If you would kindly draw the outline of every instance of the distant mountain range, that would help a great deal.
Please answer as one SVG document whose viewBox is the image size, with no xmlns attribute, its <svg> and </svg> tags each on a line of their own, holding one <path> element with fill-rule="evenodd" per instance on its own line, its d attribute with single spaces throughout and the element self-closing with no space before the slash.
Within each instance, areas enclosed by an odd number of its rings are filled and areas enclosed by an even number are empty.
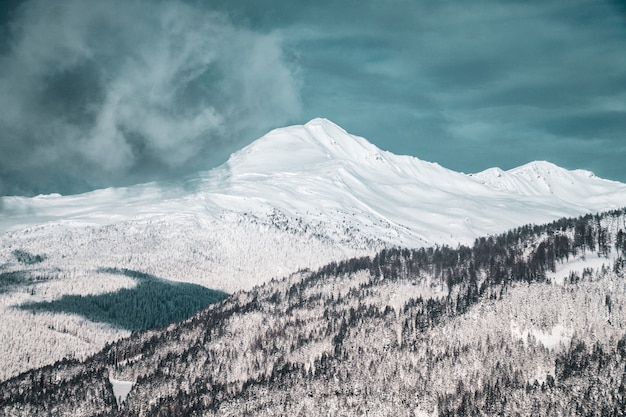
<svg viewBox="0 0 626 417">
<path fill-rule="evenodd" d="M 241 216 L 265 218 L 275 213 L 289 222 L 316 228 L 317 233 L 339 242 L 344 241 L 346 228 L 353 231 L 352 247 L 367 242 L 385 246 L 396 245 L 412 247 L 435 244 L 469 243 L 479 236 L 500 232 L 522 224 L 546 222 L 562 216 L 572 216 L 626 206 L 626 184 L 597 178 L 592 172 L 581 170 L 569 171 L 548 162 L 534 162 L 506 171 L 495 167 L 470 176 L 409 156 L 399 156 L 379 149 L 363 138 L 351 135 L 327 119 L 315 119 L 304 125 L 276 129 L 233 155 L 224 165 L 183 182 L 165 185 L 153 183 L 123 188 L 113 188 L 72 196 L 4 197 L 0 230 L 18 230 L 28 227 L 45 225 L 49 227 L 117 224 L 124 221 L 211 221 L 231 217 L 236 224 Z"/>
<path fill-rule="evenodd" d="M 69 355 L 81 357 L 101 347 L 107 341 L 129 334 L 130 328 L 111 327 L 110 322 L 95 324 L 76 314 L 79 307 L 45 313 L 33 314 L 15 307 L 33 302 L 46 306 L 67 296 L 94 297 L 139 287 L 136 276 L 150 276 L 139 288 L 143 291 L 184 282 L 234 294 L 305 269 L 315 269 L 334 262 L 361 256 L 372 256 L 383 248 L 470 244 L 476 239 L 530 223 L 541 224 L 561 218 L 626 207 L 626 184 L 598 178 L 588 171 L 570 171 L 546 162 L 535 162 L 507 171 L 494 168 L 470 176 L 413 157 L 396 155 L 379 149 L 363 138 L 353 136 L 326 119 L 315 119 L 306 124 L 274 130 L 233 155 L 224 165 L 183 181 L 168 184 L 152 183 L 122 188 L 112 188 L 71 196 L 5 197 L 1 198 L 0 235 L 0 310 L 4 319 L 0 329 L 0 338 L 12 342 L 0 344 L 0 379 Z M 82 303 L 83 299 L 65 298 L 63 303 Z M 18 322 L 26 330 L 15 332 Z M 104 312 L 89 316 L 102 317 Z"/>
</svg>

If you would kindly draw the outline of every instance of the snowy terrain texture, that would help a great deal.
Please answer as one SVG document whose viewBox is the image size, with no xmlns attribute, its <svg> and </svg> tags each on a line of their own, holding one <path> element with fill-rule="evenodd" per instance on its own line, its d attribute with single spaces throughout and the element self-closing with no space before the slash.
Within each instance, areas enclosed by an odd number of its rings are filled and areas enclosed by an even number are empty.
<svg viewBox="0 0 626 417">
<path fill-rule="evenodd" d="M 315 119 L 304 125 L 276 129 L 235 154 L 222 166 L 181 183 L 165 185 L 152 183 L 124 188 L 111 188 L 73 196 L 46 195 L 32 198 L 6 197 L 2 199 L 3 215 L 0 219 L 0 231 L 15 231 L 36 228 L 46 230 L 111 225 L 131 221 L 139 229 L 147 223 L 169 222 L 174 229 L 182 224 L 198 226 L 213 222 L 238 224 L 248 217 L 301 234 L 312 228 L 316 237 L 331 239 L 333 243 L 355 248 L 378 246 L 397 246 L 420 247 L 424 245 L 470 243 L 477 237 L 501 232 L 523 224 L 551 221 L 556 218 L 614 209 L 626 205 L 626 184 L 599 178 L 589 171 L 564 169 L 548 162 L 533 162 L 508 171 L 493 168 L 469 176 L 411 156 L 399 156 L 379 149 L 363 138 L 351 135 L 327 119 Z"/>
<path fill-rule="evenodd" d="M 0 275 L 10 278 L 25 276 L 34 283 L 0 293 L 0 312 L 4 319 L 0 329 L 0 358 L 9 358 L 0 363 L 0 379 L 68 355 L 80 357 L 129 332 L 91 323 L 83 318 L 58 314 L 36 315 L 14 308 L 25 303 L 53 301 L 67 294 L 101 294 L 136 285 L 131 279 L 101 271 L 128 269 L 175 281 L 189 282 L 230 293 L 245 290 L 303 269 L 316 269 L 331 262 L 358 256 L 372 255 L 383 248 L 470 244 L 479 236 L 494 235 L 528 223 L 540 224 L 561 218 L 626 207 L 626 184 L 598 178 L 588 171 L 570 171 L 546 162 L 535 162 L 507 171 L 494 168 L 470 176 L 409 156 L 399 156 L 379 149 L 365 139 L 350 134 L 326 119 L 315 119 L 306 124 L 274 130 L 233 155 L 224 165 L 175 184 L 151 183 L 122 188 L 112 188 L 71 196 L 4 197 L 0 199 Z M 36 258 L 38 262 L 19 262 L 15 253 L 25 253 Z"/>
<path fill-rule="evenodd" d="M 626 208 L 598 214 L 560 220 L 541 226 L 524 226 L 499 235 L 478 238 L 472 246 L 381 250 L 376 256 L 331 263 L 316 271 L 305 271 L 234 294 L 178 324 L 138 333 L 113 343 L 83 361 L 63 360 L 0 382 L 0 415 L 23 416 L 300 416 L 623 416 L 626 404 Z M 590 258 L 581 274 L 571 271 Z"/>
</svg>

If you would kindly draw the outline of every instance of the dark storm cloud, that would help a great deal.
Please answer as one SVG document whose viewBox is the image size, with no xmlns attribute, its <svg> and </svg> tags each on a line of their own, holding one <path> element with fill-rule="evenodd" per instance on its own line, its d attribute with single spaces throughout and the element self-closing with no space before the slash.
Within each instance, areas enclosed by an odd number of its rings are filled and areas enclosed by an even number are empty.
<svg viewBox="0 0 626 417">
<path fill-rule="evenodd" d="M 288 122 L 298 112 L 299 102 L 293 70 L 284 59 L 279 34 L 267 32 L 259 33 L 233 25 L 223 14 L 181 3 L 140 0 L 89 1 L 75 0 L 60 2 L 34 0 L 23 3 L 13 14 L 7 30 L 9 46 L 0 60 L 0 126 L 3 135 L 0 144 L 0 175 L 5 193 L 71 192 L 123 182 L 148 180 L 210 167 L 242 143 L 264 133 L 268 128 Z"/>
</svg>

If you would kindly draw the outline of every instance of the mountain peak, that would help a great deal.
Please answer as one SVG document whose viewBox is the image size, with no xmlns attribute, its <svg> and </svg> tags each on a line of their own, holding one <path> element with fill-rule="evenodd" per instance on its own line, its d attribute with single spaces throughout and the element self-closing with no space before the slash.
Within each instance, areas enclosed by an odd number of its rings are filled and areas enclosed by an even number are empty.
<svg viewBox="0 0 626 417">
<path fill-rule="evenodd" d="M 575 175 L 590 178 L 596 178 L 595 174 L 590 171 L 581 169 L 569 170 L 550 162 L 541 160 L 542 161 L 534 161 L 520 166 L 509 171 L 511 173 L 515 175 L 528 175 L 546 178 L 560 175 L 562 176 Z"/>
<path fill-rule="evenodd" d="M 332 128 L 337 129 L 345 133 L 347 133 L 344 129 L 330 120 L 326 118 L 321 117 L 317 117 L 312 119 L 303 125 L 313 127 L 317 126 L 328 127 Z"/>
<path fill-rule="evenodd" d="M 543 160 L 539 160 L 537 161 L 533 161 L 512 169 L 508 171 L 514 175 L 527 175 L 548 176 L 553 175 L 558 173 L 569 172 L 568 170 L 550 162 Z"/>
<path fill-rule="evenodd" d="M 449 243 L 470 241 L 478 235 L 500 231 L 526 223 L 546 221 L 556 214 L 563 216 L 626 206 L 626 185 L 598 178 L 588 171 L 570 171 L 545 161 L 537 161 L 506 171 L 495 167 L 473 175 L 466 175 L 414 157 L 397 155 L 381 150 L 362 137 L 352 135 L 328 119 L 316 118 L 304 124 L 275 129 L 232 155 L 224 165 L 197 178 L 198 192 L 190 194 L 187 186 L 170 186 L 146 185 L 93 193 L 88 195 L 48 199 L 3 199 L 5 217 L 0 218 L 0 229 L 45 221 L 69 219 L 74 223 L 105 224 L 137 217 L 160 216 L 169 219 L 173 212 L 198 217 L 211 216 L 209 206 L 238 213 L 279 211 L 293 218 L 303 219 L 303 213 L 316 213 L 303 221 L 337 226 L 336 236 L 341 239 L 339 231 L 351 219 L 361 234 L 398 245 L 421 245 L 427 242 Z M 383 238 L 377 227 L 383 223 L 389 233 Z M 196 201 L 199 205 L 191 210 L 189 201 Z"/>
<path fill-rule="evenodd" d="M 348 133 L 344 129 L 327 119 L 323 118 L 315 118 L 303 125 L 295 125 L 273 130 L 241 150 L 231 155 L 227 163 L 231 171 L 235 174 L 259 174 L 281 172 L 300 172 L 338 161 L 348 162 L 382 158 L 382 151 L 365 139 Z"/>
<path fill-rule="evenodd" d="M 593 172 L 581 169 L 575 170 L 569 170 L 547 161 L 534 161 L 506 171 L 496 168 L 490 168 L 472 176 L 487 186 L 505 191 L 527 196 L 546 196 L 553 195 L 567 202 L 578 204 L 583 196 L 597 196 L 606 195 L 614 192 L 618 183 L 596 177 Z"/>
</svg>

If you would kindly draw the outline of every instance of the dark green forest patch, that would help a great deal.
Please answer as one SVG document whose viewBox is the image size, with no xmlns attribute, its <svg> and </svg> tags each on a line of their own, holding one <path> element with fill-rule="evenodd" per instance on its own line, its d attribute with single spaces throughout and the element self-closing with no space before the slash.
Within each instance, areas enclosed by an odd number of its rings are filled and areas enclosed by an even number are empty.
<svg viewBox="0 0 626 417">
<path fill-rule="evenodd" d="M 115 292 L 97 295 L 66 295 L 57 300 L 49 302 L 28 303 L 21 306 L 24 310 L 59 312 L 78 314 L 92 321 L 106 323 L 133 331 L 140 331 L 164 326 L 172 322 L 184 320 L 196 312 L 227 297 L 227 293 L 221 291 L 209 289 L 195 284 L 175 282 L 156 277 L 142 272 L 124 269 L 106 268 L 98 272 L 123 275 L 137 280 L 137 286 L 130 289 L 121 289 Z"/>
<path fill-rule="evenodd" d="M 15 287 L 28 284 L 30 281 L 29 276 L 26 272 L 22 271 L 14 271 L 10 272 L 4 272 L 0 273 L 0 293 L 8 292 L 10 290 Z"/>
<path fill-rule="evenodd" d="M 32 265 L 43 262 L 48 257 L 44 254 L 32 254 L 24 250 L 18 249 L 13 251 L 13 255 L 18 262 L 27 265 Z"/>
</svg>

